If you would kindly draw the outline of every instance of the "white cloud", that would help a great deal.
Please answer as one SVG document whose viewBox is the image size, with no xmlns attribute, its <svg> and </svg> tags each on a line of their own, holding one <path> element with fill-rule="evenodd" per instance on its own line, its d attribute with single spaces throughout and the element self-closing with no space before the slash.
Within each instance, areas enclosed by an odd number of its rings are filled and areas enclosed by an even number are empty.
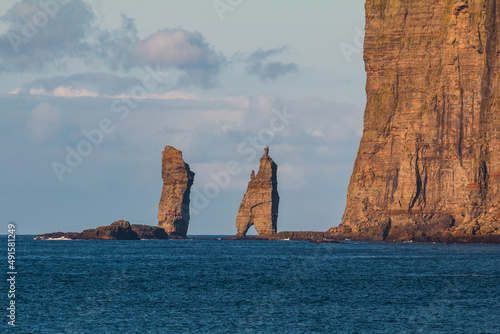
<svg viewBox="0 0 500 334">
<path fill-rule="evenodd" d="M 131 55 L 131 59 L 140 63 L 144 63 L 168 66 L 198 66 L 203 60 L 203 55 L 204 51 L 200 46 L 201 36 L 177 29 L 171 30 L 161 31 L 139 42 Z"/>
<path fill-rule="evenodd" d="M 97 97 L 98 95 L 97 93 L 84 89 L 74 89 L 70 87 L 57 87 L 53 92 L 53 96 L 62 97 Z"/>
<path fill-rule="evenodd" d="M 55 133 L 61 126 L 61 111 L 57 108 L 52 107 L 49 103 L 42 102 L 32 109 L 29 117 L 26 124 L 26 128 L 31 139 L 35 141 L 42 141 L 52 137 Z"/>
<path fill-rule="evenodd" d="M 313 137 L 318 137 L 325 138 L 325 136 L 323 132 L 321 130 L 317 129 L 313 131 L 312 134 Z"/>
<path fill-rule="evenodd" d="M 150 94 L 145 98 L 156 98 L 168 100 L 171 99 L 175 99 L 196 100 L 200 100 L 200 98 L 197 94 L 188 92 L 180 91 L 172 91 L 166 93 L 162 95 L 156 94 Z"/>
<path fill-rule="evenodd" d="M 207 42 L 202 34 L 197 32 L 192 32 L 181 29 L 166 29 L 153 34 L 138 42 L 134 50 L 130 53 L 128 66 L 146 65 L 154 67 L 160 66 L 165 67 L 172 67 L 181 70 L 184 74 L 178 81 L 178 86 L 189 85 L 199 85 L 205 88 L 210 88 L 215 86 L 217 77 L 220 72 L 227 62 L 226 58 L 221 54 L 215 51 Z"/>
<path fill-rule="evenodd" d="M 124 92 L 129 92 L 135 87 L 144 85 L 142 81 L 132 76 L 121 76 L 110 73 L 102 72 L 83 72 L 65 76 L 61 76 L 43 77 L 24 84 L 18 89 L 12 92 L 23 93 L 30 92 L 31 89 L 44 89 L 48 94 L 53 92 L 57 87 L 65 87 L 77 90 L 86 90 L 92 92 L 97 92 L 100 96 L 120 94 Z"/>
<path fill-rule="evenodd" d="M 30 95 L 39 95 L 59 97 L 67 98 L 82 97 L 97 97 L 100 95 L 94 92 L 84 89 L 75 89 L 71 87 L 65 87 L 59 86 L 61 87 L 56 87 L 52 92 L 48 92 L 43 88 L 32 88 L 28 91 Z M 22 91 L 19 89 L 12 92 L 12 94 L 16 94 L 14 92 L 20 93 Z"/>
<path fill-rule="evenodd" d="M 259 94 L 251 98 L 251 106 L 253 110 L 261 112 L 268 112 L 270 111 L 277 106 L 281 105 L 281 100 L 278 96 L 269 94 Z"/>
<path fill-rule="evenodd" d="M 161 94 L 149 93 L 141 97 L 141 101 L 148 100 L 180 100 L 204 102 L 219 102 L 224 103 L 235 108 L 245 109 L 250 107 L 250 101 L 247 97 L 241 96 L 231 96 L 218 98 L 202 97 L 195 93 L 184 91 L 171 91 Z M 102 94 L 86 89 L 80 89 L 69 86 L 59 86 L 52 89 L 38 88 L 31 88 L 27 91 L 20 88 L 15 89 L 8 93 L 11 95 L 18 95 L 26 92 L 30 95 L 38 95 L 58 97 L 68 98 L 79 97 L 100 97 L 118 99 L 125 99 L 136 98 L 132 95 L 128 94 Z"/>
</svg>

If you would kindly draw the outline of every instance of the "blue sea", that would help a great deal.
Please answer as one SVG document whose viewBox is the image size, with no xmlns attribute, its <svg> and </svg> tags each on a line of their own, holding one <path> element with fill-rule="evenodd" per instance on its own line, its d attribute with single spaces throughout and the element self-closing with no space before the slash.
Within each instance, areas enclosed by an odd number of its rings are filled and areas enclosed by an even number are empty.
<svg viewBox="0 0 500 334">
<path fill-rule="evenodd" d="M 60 241 L 32 240 L 30 236 L 18 236 L 17 244 L 16 311 L 16 328 L 7 325 L 7 286 L 2 284 L 3 327 L 6 333 L 300 333 L 500 333 L 500 245 L 474 244 L 459 245 L 404 243 L 346 242 L 339 244 L 316 244 L 300 241 L 161 240 L 145 241 Z M 4 278 L 8 270 L 5 258 Z M 4 235 L 1 239 L 5 246 L 7 241 Z"/>
</svg>

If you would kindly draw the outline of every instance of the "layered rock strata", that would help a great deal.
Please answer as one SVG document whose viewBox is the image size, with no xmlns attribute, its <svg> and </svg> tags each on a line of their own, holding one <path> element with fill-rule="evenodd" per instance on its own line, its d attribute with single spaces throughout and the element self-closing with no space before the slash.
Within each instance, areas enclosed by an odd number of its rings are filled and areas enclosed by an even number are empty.
<svg viewBox="0 0 500 334">
<path fill-rule="evenodd" d="M 189 165 L 185 163 L 182 157 L 182 152 L 170 146 L 166 146 L 162 154 L 162 173 L 163 185 L 161 197 L 159 204 L 158 217 L 158 226 L 164 229 L 167 234 L 172 238 L 179 237 L 186 238 L 190 217 L 189 211 L 190 195 L 191 186 L 193 185 L 195 173 L 190 170 Z"/>
<path fill-rule="evenodd" d="M 500 75 L 498 56 L 500 52 L 500 2 L 489 0 L 454 1 L 450 0 L 424 1 L 366 0 L 366 28 L 364 56 L 367 79 L 367 104 L 364 119 L 364 130 L 348 191 L 346 209 L 340 226 L 329 230 L 334 235 L 358 239 L 398 241 L 411 240 L 457 240 L 466 241 L 497 240 L 500 230 Z"/>
<path fill-rule="evenodd" d="M 237 237 L 245 237 L 249 228 L 253 225 L 260 236 L 265 235 L 272 235 L 276 233 L 277 229 L 278 208 L 279 204 L 279 197 L 277 189 L 277 165 L 269 155 L 269 148 L 266 147 L 265 152 L 260 161 L 259 171 L 256 176 L 254 171 L 252 171 L 247 190 L 240 205 L 236 220 Z"/>
</svg>

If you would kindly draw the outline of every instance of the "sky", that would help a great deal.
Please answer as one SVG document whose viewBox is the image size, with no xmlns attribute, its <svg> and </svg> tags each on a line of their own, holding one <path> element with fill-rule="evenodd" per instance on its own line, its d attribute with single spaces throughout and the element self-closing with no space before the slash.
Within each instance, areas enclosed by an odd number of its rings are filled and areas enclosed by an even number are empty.
<svg viewBox="0 0 500 334">
<path fill-rule="evenodd" d="M 340 223 L 345 206 L 348 185 L 362 132 L 366 82 L 362 54 L 364 23 L 364 1 L 316 0 L 170 0 L 166 1 L 80 0 L 23 0 L 0 2 L 0 213 L 4 223 L 16 222 L 18 234 L 79 231 L 109 224 L 121 218 L 135 224 L 157 225 L 158 204 L 161 193 L 161 152 L 167 144 L 183 151 L 183 158 L 196 174 L 191 196 L 191 218 L 188 235 L 236 235 L 235 218 L 253 169 L 257 170 L 265 146 L 270 146 L 270 155 L 278 165 L 278 190 L 280 197 L 278 231 L 324 231 Z"/>
</svg>

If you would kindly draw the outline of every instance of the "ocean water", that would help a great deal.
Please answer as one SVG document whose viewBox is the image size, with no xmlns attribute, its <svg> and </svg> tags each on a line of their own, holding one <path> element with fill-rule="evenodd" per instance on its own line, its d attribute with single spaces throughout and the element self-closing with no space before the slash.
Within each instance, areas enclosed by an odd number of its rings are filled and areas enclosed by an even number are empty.
<svg viewBox="0 0 500 334">
<path fill-rule="evenodd" d="M 16 328 L 8 327 L 5 315 L 2 326 L 6 333 L 311 333 L 500 333 L 500 245 L 442 245 L 438 244 L 345 242 L 341 244 L 315 244 L 298 241 L 235 241 L 213 240 L 127 241 L 55 241 L 33 240 L 27 236 L 20 236 L 17 241 Z M 8 303 L 6 293 L 1 293 L 1 304 L 4 311 Z"/>
</svg>

